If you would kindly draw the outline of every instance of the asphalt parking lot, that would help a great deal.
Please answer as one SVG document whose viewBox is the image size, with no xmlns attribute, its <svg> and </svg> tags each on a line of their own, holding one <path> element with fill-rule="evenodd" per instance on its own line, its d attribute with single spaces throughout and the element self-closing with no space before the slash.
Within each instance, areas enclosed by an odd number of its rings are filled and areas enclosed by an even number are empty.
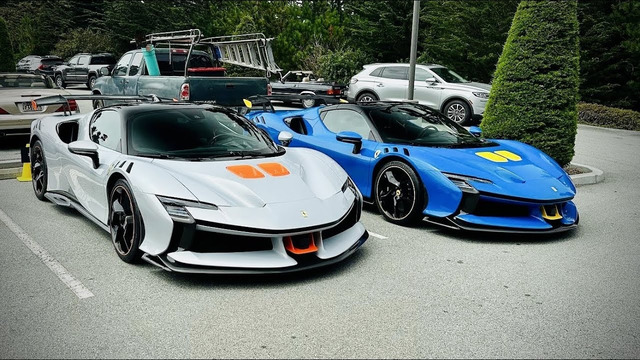
<svg viewBox="0 0 640 360">
<path fill-rule="evenodd" d="M 457 358 L 640 358 L 640 232 L 637 182 L 640 177 L 640 133 L 579 126 L 574 162 L 594 166 L 605 171 L 606 180 L 600 184 L 579 187 L 575 201 L 582 218 L 577 231 L 544 237 L 477 235 L 442 230 L 426 224 L 408 228 L 387 224 L 372 206 L 363 213 L 362 223 L 374 234 L 354 257 L 334 266 L 286 276 L 197 276 L 168 273 L 147 264 L 132 266 L 118 260 L 108 234 L 76 212 L 35 199 L 30 183 L 0 180 L 0 264 L 0 357 L 56 358 L 241 357 L 311 358 L 322 357 L 357 358 L 413 358 L 434 357 Z M 57 264 L 93 296 L 79 297 L 55 275 Z M 33 253 L 33 242 L 46 252 L 43 262 Z"/>
</svg>

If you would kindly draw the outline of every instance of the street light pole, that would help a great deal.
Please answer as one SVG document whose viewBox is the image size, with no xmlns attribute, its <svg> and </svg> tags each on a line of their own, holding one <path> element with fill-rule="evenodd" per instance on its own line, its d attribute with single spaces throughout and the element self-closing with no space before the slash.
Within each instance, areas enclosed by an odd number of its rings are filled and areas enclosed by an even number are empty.
<svg viewBox="0 0 640 360">
<path fill-rule="evenodd" d="M 420 10 L 420 0 L 414 0 L 413 12 L 412 33 L 410 59 L 409 78 L 408 99 L 413 101 L 414 93 L 415 74 L 416 56 L 417 50 L 418 30 Z"/>
</svg>

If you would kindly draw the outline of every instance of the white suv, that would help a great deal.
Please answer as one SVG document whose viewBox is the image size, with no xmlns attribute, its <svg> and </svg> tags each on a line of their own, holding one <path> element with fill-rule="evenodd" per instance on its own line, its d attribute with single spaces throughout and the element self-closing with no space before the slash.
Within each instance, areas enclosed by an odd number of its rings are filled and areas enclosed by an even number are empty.
<svg viewBox="0 0 640 360">
<path fill-rule="evenodd" d="M 469 125 L 472 120 L 481 118 L 487 102 L 491 85 L 467 81 L 459 75 L 443 66 L 435 64 L 416 65 L 414 99 L 420 103 L 441 111 L 452 120 L 462 125 Z M 351 78 L 347 94 L 348 101 L 375 101 L 379 100 L 392 101 L 401 101 L 407 99 L 408 91 L 408 80 L 409 64 L 385 63 L 363 65 L 364 70 Z"/>
</svg>

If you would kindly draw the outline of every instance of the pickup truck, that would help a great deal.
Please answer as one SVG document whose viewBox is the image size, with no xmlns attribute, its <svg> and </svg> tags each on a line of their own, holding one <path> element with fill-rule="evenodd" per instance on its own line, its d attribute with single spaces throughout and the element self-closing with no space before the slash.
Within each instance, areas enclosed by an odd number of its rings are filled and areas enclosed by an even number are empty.
<svg viewBox="0 0 640 360">
<path fill-rule="evenodd" d="M 98 95 L 155 95 L 160 98 L 165 98 L 195 102 L 210 102 L 225 106 L 244 106 L 243 99 L 256 95 L 271 95 L 271 86 L 267 77 L 225 77 L 225 68 L 218 66 L 222 62 L 263 70 L 268 74 L 270 69 L 279 70 L 272 61 L 268 64 L 260 59 L 273 59 L 269 42 L 262 34 L 247 34 L 238 40 L 234 37 L 211 38 L 201 39 L 199 29 L 150 34 L 146 37 L 147 45 L 157 45 L 154 50 L 159 74 L 150 75 L 155 69 L 155 63 L 147 69 L 145 49 L 131 50 L 122 56 L 111 72 L 106 69 L 100 69 L 104 75 L 95 82 L 92 92 Z M 95 100 L 94 108 L 110 104 L 101 100 Z M 252 51 L 251 56 L 236 57 L 235 53 Z"/>
<path fill-rule="evenodd" d="M 75 55 L 69 60 L 57 66 L 53 70 L 53 74 L 57 87 L 64 88 L 69 84 L 85 84 L 91 90 L 97 78 L 101 76 L 100 69 L 106 66 L 110 71 L 116 63 L 115 57 L 109 53 L 92 54 L 88 53 L 80 53 Z"/>
<path fill-rule="evenodd" d="M 346 85 L 341 85 L 324 81 L 322 78 L 316 78 L 312 71 L 298 70 L 288 72 L 280 80 L 272 83 L 273 95 L 321 95 L 333 97 L 337 99 L 343 98 Z M 315 106 L 317 102 L 312 98 L 301 100 L 301 102 L 304 108 L 309 108 Z"/>
</svg>

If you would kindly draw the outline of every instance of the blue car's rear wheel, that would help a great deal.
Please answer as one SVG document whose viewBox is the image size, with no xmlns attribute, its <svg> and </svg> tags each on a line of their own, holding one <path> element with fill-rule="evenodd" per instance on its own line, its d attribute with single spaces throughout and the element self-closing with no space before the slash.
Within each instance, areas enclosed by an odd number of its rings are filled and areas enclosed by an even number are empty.
<svg viewBox="0 0 640 360">
<path fill-rule="evenodd" d="M 110 193 L 110 208 L 109 223 L 113 244 L 117 254 L 125 262 L 132 263 L 136 261 L 140 258 L 141 254 L 138 248 L 140 243 L 142 231 L 143 231 L 141 217 L 139 212 L 132 192 L 126 180 L 118 179 L 114 185 Z"/>
<path fill-rule="evenodd" d="M 413 169 L 405 163 L 398 161 L 393 161 L 384 165 L 376 175 L 374 187 L 375 192 L 374 196 L 376 204 L 381 214 L 390 222 L 403 225 L 414 222 L 420 218 L 424 204 L 424 197 L 423 188 L 418 177 Z"/>
</svg>

